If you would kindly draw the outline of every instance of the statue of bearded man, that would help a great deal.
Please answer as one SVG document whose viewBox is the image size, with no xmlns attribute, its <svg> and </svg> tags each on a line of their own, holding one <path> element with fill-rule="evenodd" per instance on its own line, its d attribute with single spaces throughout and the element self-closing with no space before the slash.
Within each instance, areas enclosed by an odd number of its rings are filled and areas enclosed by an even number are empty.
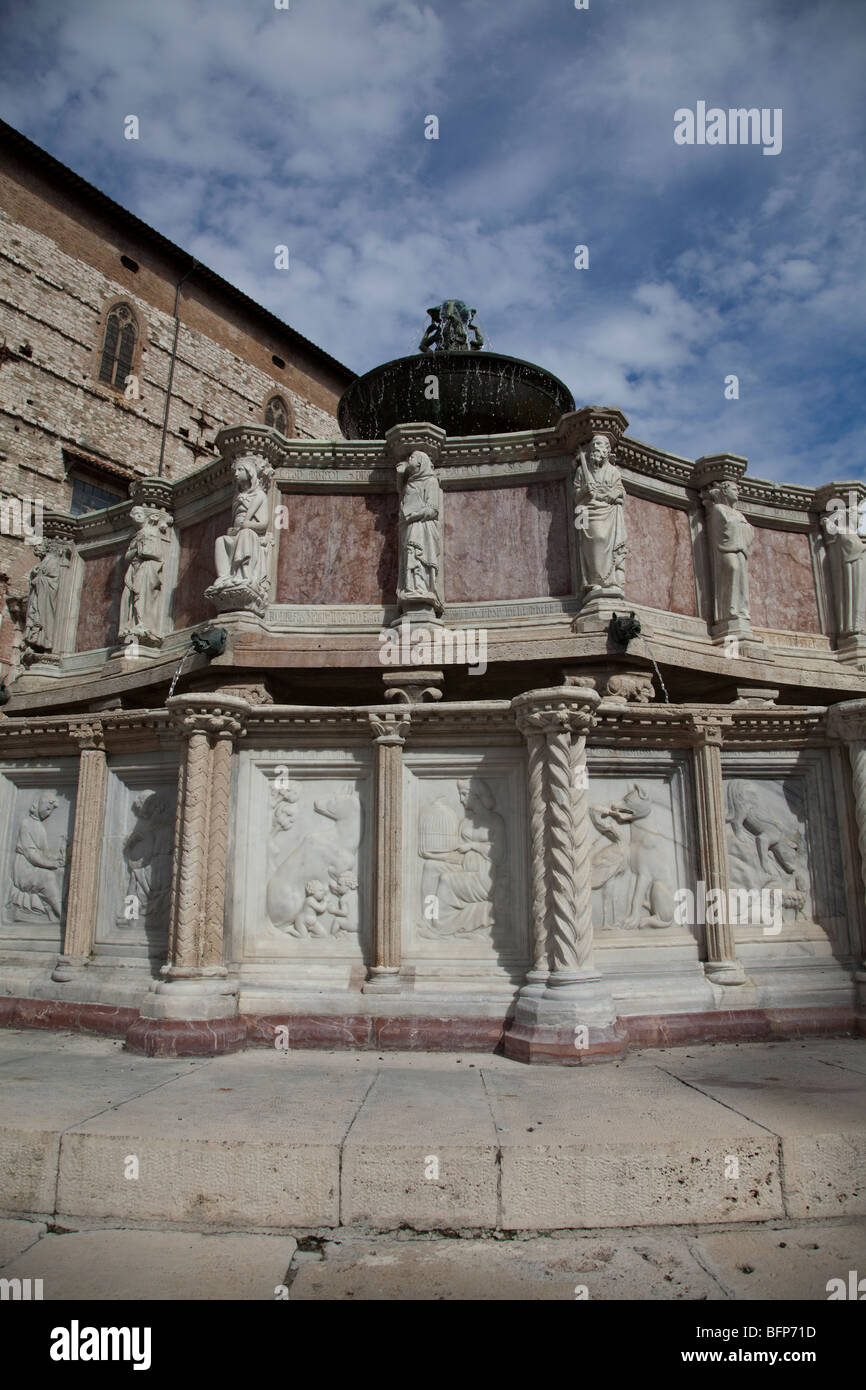
<svg viewBox="0 0 866 1390">
<path fill-rule="evenodd" d="M 625 492 L 620 471 L 612 461 L 610 443 L 606 435 L 596 434 L 592 439 L 588 453 L 580 450 L 574 480 L 574 511 L 584 600 L 599 597 L 622 598 L 624 594 L 626 543 L 624 512 Z"/>
</svg>

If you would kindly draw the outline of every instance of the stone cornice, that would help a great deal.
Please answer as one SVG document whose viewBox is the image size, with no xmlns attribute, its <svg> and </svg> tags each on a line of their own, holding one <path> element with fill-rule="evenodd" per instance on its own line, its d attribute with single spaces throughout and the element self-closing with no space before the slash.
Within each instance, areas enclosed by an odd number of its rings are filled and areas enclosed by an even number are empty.
<svg viewBox="0 0 866 1390">
<path fill-rule="evenodd" d="M 641 705 L 636 703 L 614 709 L 607 705 L 602 706 L 591 739 L 592 745 L 640 747 L 689 747 L 707 744 L 732 748 L 752 745 L 789 747 L 818 746 L 827 743 L 826 709 L 822 706 L 794 706 L 750 707 L 731 705 L 717 705 L 696 707 L 657 704 Z"/>
<path fill-rule="evenodd" d="M 309 477 L 308 473 L 355 474 L 346 481 L 363 486 L 357 472 L 367 470 L 366 484 L 387 485 L 397 455 L 415 446 L 430 454 L 443 479 L 462 468 L 483 469 L 485 473 L 472 475 L 485 485 L 495 485 L 500 467 L 510 469 L 501 475 L 513 481 L 525 463 L 527 479 L 560 465 L 567 473 L 576 451 L 596 432 L 607 433 L 613 441 L 617 465 L 637 480 L 642 477 L 677 488 L 676 501 L 682 506 L 682 487 L 697 492 L 713 480 L 729 477 L 737 481 L 742 507 L 758 507 L 781 514 L 799 513 L 801 524 L 808 524 L 830 496 L 866 495 L 866 485 L 856 482 L 826 484 L 817 489 L 748 477 L 745 459 L 724 453 L 690 461 L 626 435 L 627 418 L 615 408 L 590 406 L 563 416 L 555 427 L 507 434 L 446 438 L 436 426 L 422 422 L 396 426 L 387 440 L 288 440 L 269 427 L 245 424 L 220 431 L 217 442 L 222 454 L 179 480 L 140 478 L 133 483 L 136 493 L 152 491 L 153 500 L 172 512 L 199 499 L 210 499 L 231 481 L 231 461 L 244 452 L 263 454 L 275 469 L 277 485 L 290 486 L 295 478 L 305 487 L 327 488 L 340 483 L 339 477 Z M 46 514 L 45 532 L 72 539 L 102 539 L 126 524 L 130 500 L 105 511 L 74 518 L 57 513 Z"/>
<path fill-rule="evenodd" d="M 0 720 L 0 757 L 15 756 L 32 751 L 39 756 L 48 756 L 51 749 L 58 750 L 65 756 L 72 755 L 79 749 L 120 747 L 132 740 L 137 743 L 154 743 L 173 731 L 169 716 L 165 709 L 150 710 L 122 710 L 101 712 L 98 716 L 86 715 L 7 717 Z"/>
</svg>

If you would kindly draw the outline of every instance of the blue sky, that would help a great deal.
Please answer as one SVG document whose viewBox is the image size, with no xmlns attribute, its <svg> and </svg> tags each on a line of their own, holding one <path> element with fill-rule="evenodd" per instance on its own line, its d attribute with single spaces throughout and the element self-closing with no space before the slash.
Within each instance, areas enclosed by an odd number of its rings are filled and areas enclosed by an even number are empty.
<svg viewBox="0 0 866 1390">
<path fill-rule="evenodd" d="M 577 402 L 619 406 L 630 419 L 629 434 L 689 458 L 726 450 L 746 456 L 754 476 L 809 483 L 864 477 L 866 275 L 866 2 L 855 0 L 592 0 L 585 11 L 566 0 L 290 0 L 286 11 L 264 0 L 8 0 L 0 26 L 0 114 L 43 147 L 357 371 L 417 349 L 429 305 L 454 296 L 474 304 L 490 347 L 548 366 L 569 385 Z M 783 150 L 773 158 L 756 146 L 677 146 L 673 112 L 701 101 L 709 106 L 783 108 Z M 140 140 L 124 140 L 124 116 L 139 116 Z M 290 270 L 273 268 L 277 244 L 290 246 Z M 576 244 L 589 246 L 589 270 L 573 268 Z M 425 116 L 439 117 L 439 140 L 424 139 Z M 739 376 L 739 400 L 723 398 L 727 375 Z"/>
</svg>

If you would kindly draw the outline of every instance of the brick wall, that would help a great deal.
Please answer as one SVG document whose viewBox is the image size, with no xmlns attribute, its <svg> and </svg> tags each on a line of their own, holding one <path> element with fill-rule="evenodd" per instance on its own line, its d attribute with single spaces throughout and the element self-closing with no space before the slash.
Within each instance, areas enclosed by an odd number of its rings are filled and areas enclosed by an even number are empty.
<svg viewBox="0 0 866 1390">
<path fill-rule="evenodd" d="M 128 478 L 157 473 L 174 325 L 174 292 L 189 260 L 171 257 L 44 172 L 9 154 L 0 168 L 0 496 L 42 500 L 46 509 L 68 510 L 72 493 L 63 454 L 102 459 L 118 467 L 113 482 L 125 496 Z M 293 412 L 295 436 L 339 439 L 335 405 L 349 380 L 267 321 L 208 282 L 196 284 L 195 271 L 181 289 L 179 333 L 165 452 L 165 475 L 172 479 L 186 475 L 214 456 L 213 441 L 219 429 L 247 421 L 263 423 L 265 402 L 280 393 Z M 141 396 L 132 400 L 97 380 L 105 312 L 116 299 L 126 300 L 138 316 L 140 349 L 135 366 Z M 9 593 L 23 593 L 34 556 L 26 541 L 0 532 L 0 574 L 9 576 Z M 6 609 L 0 627 L 0 656 L 8 643 Z M 122 265 L 122 254 L 138 263 L 138 272 Z M 285 361 L 284 369 L 271 362 L 273 354 Z"/>
</svg>

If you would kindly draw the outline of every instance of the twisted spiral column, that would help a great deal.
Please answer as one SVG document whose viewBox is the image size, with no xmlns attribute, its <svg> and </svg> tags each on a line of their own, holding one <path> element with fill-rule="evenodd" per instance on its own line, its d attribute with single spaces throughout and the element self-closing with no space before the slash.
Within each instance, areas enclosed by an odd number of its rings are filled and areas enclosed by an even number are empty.
<svg viewBox="0 0 866 1390">
<path fill-rule="evenodd" d="M 223 923 L 225 904 L 231 777 L 231 763 L 235 728 L 228 725 L 219 729 L 215 736 L 212 753 L 210 806 L 206 894 L 199 936 L 198 963 L 203 966 L 221 965 L 223 960 Z"/>
<path fill-rule="evenodd" d="M 593 939 L 591 891 L 591 835 L 588 802 L 586 755 L 586 735 L 580 732 L 572 734 L 571 753 L 572 814 L 574 853 L 574 892 L 575 958 L 576 968 L 582 971 L 592 968 Z"/>
<path fill-rule="evenodd" d="M 548 800 L 549 812 L 549 846 L 548 861 L 550 880 L 548 930 L 553 973 L 578 970 L 575 877 L 575 846 L 571 756 L 571 737 L 567 728 L 547 733 Z"/>
<path fill-rule="evenodd" d="M 165 968 L 170 976 L 222 968 L 232 756 L 235 737 L 242 732 L 249 705 L 236 697 L 175 697 L 170 706 L 185 740 L 185 755 L 181 761 L 175 833 L 175 860 L 172 890 L 169 964 Z"/>
<path fill-rule="evenodd" d="M 571 686 L 521 695 L 512 702 L 516 720 L 528 744 L 528 779 L 532 876 L 532 968 L 528 985 L 537 982 L 540 973 L 548 970 L 548 985 L 567 985 L 585 980 L 591 970 L 592 948 L 590 830 L 586 784 L 585 741 L 599 698 L 596 692 Z"/>
<path fill-rule="evenodd" d="M 547 918 L 547 883 L 545 869 L 545 830 L 546 790 L 545 781 L 546 741 L 543 734 L 530 731 L 527 735 L 528 751 L 528 778 L 530 821 L 530 847 L 532 894 L 531 943 L 532 973 L 545 978 L 549 968 Z"/>
</svg>

